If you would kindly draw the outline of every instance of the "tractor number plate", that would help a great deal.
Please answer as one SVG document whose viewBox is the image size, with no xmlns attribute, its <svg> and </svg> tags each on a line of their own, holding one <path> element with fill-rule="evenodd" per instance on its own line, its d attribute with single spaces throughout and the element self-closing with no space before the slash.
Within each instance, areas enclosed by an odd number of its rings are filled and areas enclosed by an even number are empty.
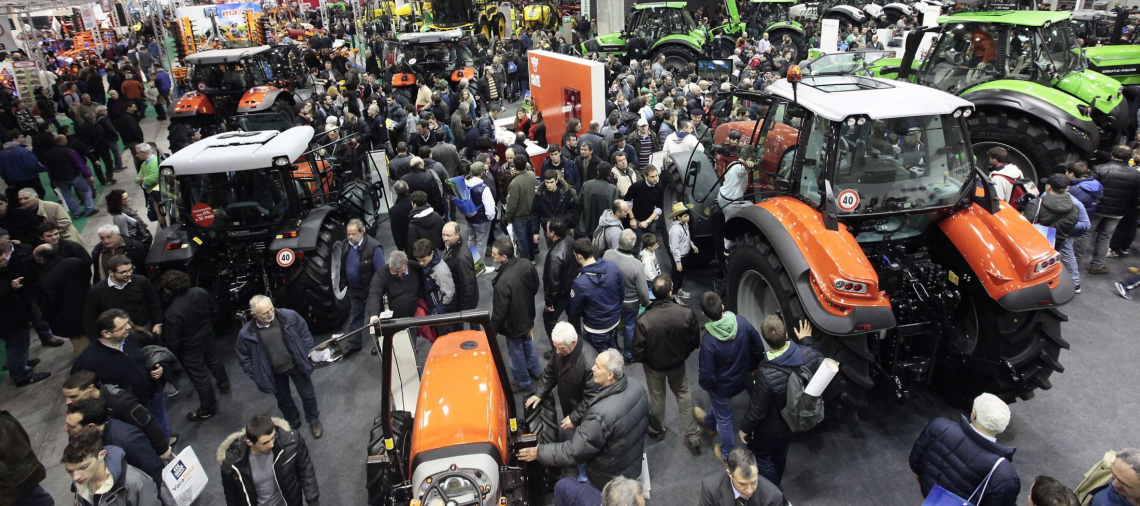
<svg viewBox="0 0 1140 506">
<path fill-rule="evenodd" d="M 293 250 L 286 248 L 279 251 L 276 256 L 276 260 L 279 266 L 284 267 L 288 267 L 292 265 L 296 258 L 296 256 Z"/>
</svg>

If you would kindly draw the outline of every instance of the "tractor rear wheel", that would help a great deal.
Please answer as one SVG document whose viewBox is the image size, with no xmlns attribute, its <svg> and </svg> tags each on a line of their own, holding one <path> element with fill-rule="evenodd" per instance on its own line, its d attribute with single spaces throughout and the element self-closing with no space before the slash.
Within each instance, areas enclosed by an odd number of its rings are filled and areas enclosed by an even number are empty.
<svg viewBox="0 0 1140 506">
<path fill-rule="evenodd" d="M 287 297 L 294 309 L 301 313 L 312 326 L 319 328 L 331 328 L 340 324 L 348 314 L 349 306 L 347 295 L 347 285 L 341 277 L 341 247 L 337 243 L 346 237 L 344 225 L 340 219 L 330 215 L 322 223 L 319 230 L 317 244 L 313 249 L 304 252 L 304 256 L 294 278 L 289 280 L 285 285 Z"/>
<path fill-rule="evenodd" d="M 767 315 L 775 314 L 782 317 L 790 337 L 794 337 L 794 328 L 800 320 L 806 319 L 806 313 L 789 275 L 772 246 L 757 233 L 750 233 L 737 239 L 729 255 L 726 279 L 730 280 L 726 306 L 758 328 Z M 832 336 L 815 327 L 811 344 L 827 357 L 841 363 L 840 371 L 824 393 L 825 400 L 837 399 L 849 407 L 857 408 L 865 405 L 866 391 L 874 386 L 870 376 L 870 367 L 874 357 L 868 348 L 866 335 L 846 336 Z"/>
<path fill-rule="evenodd" d="M 673 45 L 656 51 L 651 57 L 651 61 L 655 61 L 658 55 L 665 55 L 664 67 L 667 71 L 675 68 L 683 70 L 686 69 L 689 63 L 696 63 L 697 57 L 693 52 L 679 46 Z"/>
<path fill-rule="evenodd" d="M 1065 138 L 1040 122 L 1019 112 L 1003 109 L 987 109 L 983 108 L 976 111 L 967 121 L 975 157 L 983 166 L 989 149 L 996 147 L 1004 147 L 1010 155 L 1010 162 L 1022 170 L 1023 178 L 1037 184 L 1038 180 L 1063 171 L 1066 164 L 1081 160 L 1081 156 Z"/>
<path fill-rule="evenodd" d="M 953 402 L 967 406 L 975 396 L 987 392 L 998 396 L 1008 403 L 1032 399 L 1037 389 L 1047 390 L 1051 388 L 1050 375 L 1065 371 L 1059 361 L 1060 350 L 1069 348 L 1069 344 L 1061 337 L 1061 322 L 1067 321 L 1067 316 L 1053 308 L 1013 313 L 1003 308 L 977 287 L 975 296 L 965 295 L 953 320 L 959 323 L 948 343 L 956 350 L 977 360 L 963 361 L 956 363 L 939 363 L 934 374 L 934 385 Z"/>
<path fill-rule="evenodd" d="M 770 40 L 781 41 L 784 34 L 788 35 L 791 39 L 796 52 L 789 64 L 799 64 L 800 61 L 808 59 L 808 54 L 805 39 L 803 34 L 794 30 L 776 30 L 770 34 Z"/>
</svg>

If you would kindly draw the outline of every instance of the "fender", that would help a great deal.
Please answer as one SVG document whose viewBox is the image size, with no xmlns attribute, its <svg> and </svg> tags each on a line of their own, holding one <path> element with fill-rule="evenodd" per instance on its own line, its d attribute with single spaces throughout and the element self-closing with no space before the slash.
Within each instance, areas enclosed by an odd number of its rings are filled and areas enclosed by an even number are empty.
<svg viewBox="0 0 1140 506">
<path fill-rule="evenodd" d="M 859 8 L 851 5 L 838 5 L 828 10 L 827 14 L 841 14 L 849 17 L 855 21 L 861 23 L 866 20 L 867 15 Z"/>
<path fill-rule="evenodd" d="M 788 273 L 807 315 L 813 323 L 826 332 L 836 335 L 852 335 L 892 328 L 897 324 L 887 296 L 878 290 L 878 276 L 853 235 L 844 228 L 837 231 L 828 231 L 823 222 L 823 217 L 817 210 L 792 197 L 775 197 L 742 210 L 725 224 L 725 238 L 735 238 L 750 228 L 756 228 L 773 247 Z M 858 295 L 842 293 L 833 289 L 833 284 L 837 278 L 867 284 L 866 294 Z"/>
<path fill-rule="evenodd" d="M 261 111 L 269 109 L 273 106 L 278 97 L 284 90 L 270 86 L 261 86 L 251 88 L 245 92 L 239 101 L 237 112 L 242 113 L 248 113 Z M 286 97 L 290 96 L 286 91 Z"/>
<path fill-rule="evenodd" d="M 913 9 L 909 6 L 905 4 L 896 2 L 894 3 L 889 3 L 883 6 L 883 11 L 890 9 L 899 11 L 908 16 L 913 13 Z"/>
<path fill-rule="evenodd" d="M 769 32 L 771 37 L 776 39 L 776 36 L 771 32 L 780 31 L 793 31 L 801 35 L 805 34 L 802 26 L 798 23 L 790 21 L 781 21 L 768 26 L 768 27 L 765 31 Z"/>
<path fill-rule="evenodd" d="M 873 19 L 877 19 L 882 13 L 883 7 L 879 5 L 871 3 L 872 4 L 865 4 L 862 9 L 867 15 Z"/>
<path fill-rule="evenodd" d="M 178 101 L 171 113 L 171 117 L 189 117 L 201 114 L 215 114 L 215 110 L 208 97 L 204 94 L 192 91 L 184 94 Z"/>
<path fill-rule="evenodd" d="M 158 268 L 165 264 L 188 262 L 192 260 L 200 247 L 199 243 L 193 240 L 191 232 L 183 227 L 181 223 L 174 223 L 164 229 L 158 229 L 154 235 L 153 242 L 146 259 L 146 268 Z M 171 244 L 173 249 L 167 249 L 167 244 Z"/>
<path fill-rule="evenodd" d="M 688 36 L 676 34 L 661 39 L 649 48 L 649 52 L 654 54 L 672 47 L 680 47 L 699 56 L 703 53 L 700 47 L 696 46 L 689 40 Z"/>
<path fill-rule="evenodd" d="M 318 241 L 318 237 L 321 225 L 328 215 L 336 210 L 332 206 L 322 206 L 313 209 L 301 217 L 299 226 L 294 229 L 297 233 L 296 237 L 287 238 L 280 234 L 270 243 L 267 249 L 274 253 L 285 248 L 289 248 L 295 251 L 306 251 L 315 248 Z"/>
<path fill-rule="evenodd" d="M 976 202 L 939 222 L 939 228 L 959 251 L 990 297 L 1005 309 L 1012 311 L 1026 311 L 1064 305 L 1075 297 L 1075 288 L 1071 278 L 1064 270 L 1059 261 L 1039 272 L 1034 272 L 1037 265 L 1058 255 L 1051 244 L 1026 220 L 1015 210 L 1003 201 L 997 213 L 988 213 Z"/>
<path fill-rule="evenodd" d="M 1055 97 L 1062 103 L 1068 102 L 1074 104 L 1073 97 L 1051 88 L 1034 83 L 1026 83 L 1033 94 L 1002 87 L 999 81 L 976 86 L 960 96 L 976 105 L 978 109 L 993 107 L 1019 110 L 1042 121 L 1053 130 L 1061 134 L 1068 141 L 1087 154 L 1095 152 L 1100 143 L 1100 134 L 1097 126 L 1090 117 L 1082 115 L 1074 105 L 1063 108 L 1041 97 Z"/>
</svg>

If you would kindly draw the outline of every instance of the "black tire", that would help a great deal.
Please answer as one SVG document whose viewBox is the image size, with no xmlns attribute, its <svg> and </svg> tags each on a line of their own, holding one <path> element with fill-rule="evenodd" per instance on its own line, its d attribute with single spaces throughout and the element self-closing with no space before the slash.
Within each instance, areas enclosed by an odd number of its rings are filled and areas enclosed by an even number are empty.
<svg viewBox="0 0 1140 506">
<path fill-rule="evenodd" d="M 689 63 L 695 63 L 697 60 L 697 55 L 688 49 L 674 45 L 670 45 L 655 51 L 650 55 L 651 61 L 655 61 L 660 54 L 665 56 L 664 66 L 668 71 L 673 68 L 686 69 Z"/>
<path fill-rule="evenodd" d="M 291 104 L 284 99 L 276 100 L 271 108 L 275 112 L 281 116 L 291 126 L 295 118 L 295 113 Z"/>
<path fill-rule="evenodd" d="M 791 335 L 792 329 L 799 321 L 808 318 L 790 277 L 772 246 L 757 233 L 751 232 L 737 239 L 729 255 L 727 266 L 728 292 L 726 307 L 744 317 L 755 326 L 759 326 L 766 315 L 777 314 L 782 317 Z M 841 363 L 840 374 L 832 381 L 824 395 L 826 401 L 838 399 L 842 404 L 854 408 L 865 406 L 866 391 L 874 387 L 870 375 L 871 362 L 875 359 L 868 348 L 866 335 L 846 336 L 832 336 L 815 327 L 811 344 L 826 356 Z"/>
<path fill-rule="evenodd" d="M 1049 379 L 1053 373 L 1064 372 L 1058 357 L 1062 349 L 1069 349 L 1069 344 L 1061 337 L 1061 323 L 1068 318 L 1056 309 L 1052 308 L 1021 312 L 1012 312 L 1003 308 L 985 294 L 981 287 L 977 287 L 973 296 L 965 294 L 954 321 L 961 322 L 955 335 L 950 337 L 950 345 L 975 358 L 988 361 L 1005 360 L 1014 370 L 1004 369 L 996 370 L 973 366 L 969 363 L 951 364 L 938 363 L 933 385 L 953 402 L 963 406 L 969 405 L 973 398 L 982 393 L 993 393 L 1008 403 L 1033 398 L 1037 389 L 1047 390 L 1053 387 Z"/>
<path fill-rule="evenodd" d="M 340 247 L 336 244 L 345 237 L 344 225 L 340 219 L 330 215 L 325 218 L 321 225 L 316 246 L 312 249 L 304 252 L 304 258 L 300 260 L 301 264 L 294 277 L 286 283 L 285 287 L 288 300 L 293 309 L 301 313 L 312 327 L 326 329 L 340 325 L 348 314 L 349 306 L 347 295 L 347 287 L 340 278 Z"/>
<path fill-rule="evenodd" d="M 1020 112 L 1006 109 L 979 108 L 967 121 L 975 156 L 980 164 L 986 165 L 986 152 L 993 147 L 1004 147 L 1010 152 L 1011 162 L 1020 168 L 1024 178 L 1035 183 L 1040 179 L 1056 173 L 1062 173 L 1066 164 L 1081 160 L 1082 156 L 1065 138 L 1041 122 Z M 1017 162 L 1022 161 L 1026 166 Z"/>
<path fill-rule="evenodd" d="M 783 35 L 789 35 L 795 48 L 796 52 L 792 60 L 788 64 L 798 65 L 800 61 L 807 59 L 808 57 L 806 42 L 803 34 L 794 30 L 777 30 L 769 33 L 771 40 L 782 40 Z"/>
</svg>

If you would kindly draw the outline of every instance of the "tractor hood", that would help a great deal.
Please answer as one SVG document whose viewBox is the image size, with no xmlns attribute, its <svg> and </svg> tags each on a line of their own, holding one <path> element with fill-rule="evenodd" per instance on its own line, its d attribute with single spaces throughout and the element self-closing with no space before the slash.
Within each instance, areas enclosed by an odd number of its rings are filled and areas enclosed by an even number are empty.
<svg viewBox="0 0 1140 506">
<path fill-rule="evenodd" d="M 1088 59 L 1090 69 L 1126 84 L 1136 84 L 1135 78 L 1140 75 L 1140 54 L 1136 50 L 1136 45 L 1101 46 L 1086 49 L 1085 53 Z"/>
<path fill-rule="evenodd" d="M 1120 82 L 1094 71 L 1086 71 L 1068 74 L 1065 78 L 1054 82 L 1055 87 L 1087 103 L 1091 103 L 1095 99 L 1095 105 L 1098 110 L 1108 113 L 1123 101 L 1122 89 Z"/>
</svg>

